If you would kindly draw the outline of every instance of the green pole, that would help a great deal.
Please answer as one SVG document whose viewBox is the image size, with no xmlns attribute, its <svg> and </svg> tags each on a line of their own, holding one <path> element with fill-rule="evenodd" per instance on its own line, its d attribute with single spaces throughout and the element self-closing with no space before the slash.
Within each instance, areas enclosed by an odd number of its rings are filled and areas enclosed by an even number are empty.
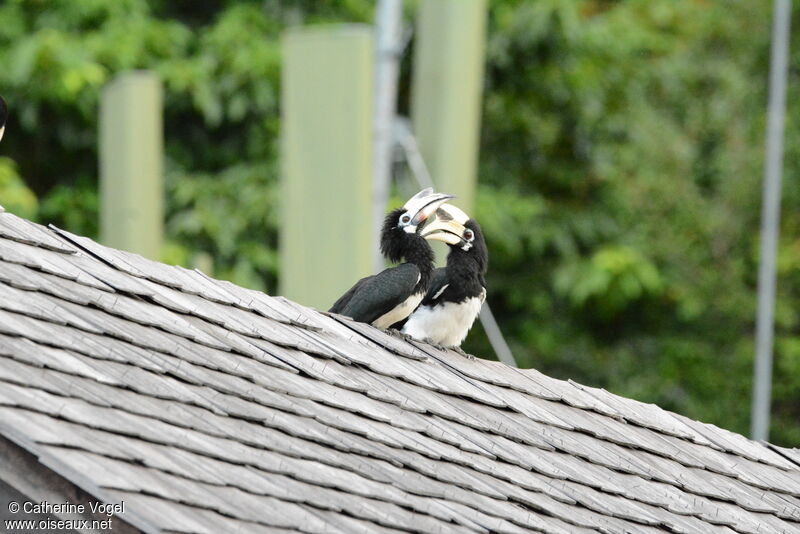
<svg viewBox="0 0 800 534">
<path fill-rule="evenodd" d="M 480 105 L 482 90 L 487 9 L 485 0 L 423 0 L 418 11 L 412 92 L 412 122 L 421 152 L 438 190 L 457 195 L 456 204 L 469 213 L 473 209 L 480 122 Z"/>
<path fill-rule="evenodd" d="M 122 74 L 106 86 L 102 93 L 100 107 L 100 225 L 101 241 L 108 246 L 134 252 L 155 260 L 160 259 L 163 231 L 163 173 L 162 168 L 163 146 L 162 93 L 161 81 L 156 74 L 148 71 L 133 71 Z"/>
<path fill-rule="evenodd" d="M 487 0 L 422 0 L 417 17 L 417 41 L 415 49 L 412 94 L 412 120 L 414 132 L 422 156 L 437 190 L 455 194 L 458 198 L 453 202 L 469 213 L 473 211 L 476 183 L 487 16 Z M 498 359 L 512 366 L 516 366 L 515 360 L 486 302 L 481 311 L 481 322 Z M 440 260 L 447 254 L 445 247 L 433 244 Z"/>
<path fill-rule="evenodd" d="M 373 183 L 372 179 L 373 97 L 373 35 L 370 27 L 361 25 L 289 29 L 283 37 L 281 148 L 283 197 L 280 240 L 280 292 L 289 298 L 319 309 L 326 309 L 359 278 L 371 274 L 373 263 L 372 250 L 375 225 L 372 220 Z"/>
</svg>

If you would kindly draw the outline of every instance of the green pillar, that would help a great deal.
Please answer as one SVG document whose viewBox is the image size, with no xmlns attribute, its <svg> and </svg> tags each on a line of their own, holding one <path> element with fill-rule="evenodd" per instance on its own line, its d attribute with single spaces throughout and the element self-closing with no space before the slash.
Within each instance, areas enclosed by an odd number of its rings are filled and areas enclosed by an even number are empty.
<svg viewBox="0 0 800 534">
<path fill-rule="evenodd" d="M 133 71 L 122 74 L 106 86 L 102 93 L 100 107 L 100 225 L 101 241 L 108 246 L 134 252 L 156 261 L 160 258 L 163 230 L 163 172 L 162 168 L 163 148 L 162 90 L 161 81 L 155 73 L 148 71 Z"/>
<path fill-rule="evenodd" d="M 373 102 L 373 35 L 370 27 L 359 25 L 291 29 L 283 35 L 281 151 L 283 197 L 280 242 L 280 292 L 287 297 L 309 306 L 325 310 L 359 278 L 371 274 L 373 262 L 372 251 L 374 226 L 371 206 L 373 190 L 372 174 Z"/>
<path fill-rule="evenodd" d="M 480 124 L 481 100 L 484 64 L 487 8 L 485 0 L 423 0 L 418 11 L 412 92 L 412 118 L 415 134 L 437 190 L 457 195 L 456 204 L 470 214 L 473 207 Z"/>
</svg>

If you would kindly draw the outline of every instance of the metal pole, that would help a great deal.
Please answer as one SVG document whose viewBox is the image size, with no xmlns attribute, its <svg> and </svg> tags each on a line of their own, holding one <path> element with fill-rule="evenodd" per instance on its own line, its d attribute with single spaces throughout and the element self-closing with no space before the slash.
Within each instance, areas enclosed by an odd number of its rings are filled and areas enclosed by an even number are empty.
<svg viewBox="0 0 800 534">
<path fill-rule="evenodd" d="M 505 340 L 492 312 L 488 302 L 484 302 L 480 312 L 480 320 L 485 332 L 494 351 L 500 361 L 510 366 L 517 367 L 514 356 Z"/>
<path fill-rule="evenodd" d="M 766 156 L 764 176 L 761 233 L 761 244 L 758 289 L 758 301 L 756 335 L 756 350 L 754 386 L 751 421 L 751 438 L 759 440 L 768 440 L 769 432 L 774 316 L 776 276 L 776 257 L 779 229 L 786 86 L 790 25 L 791 0 L 775 0 L 774 5 L 770 72 Z"/>
<path fill-rule="evenodd" d="M 7 106 L 5 100 L 0 96 L 0 140 L 2 139 L 7 118 L 8 114 Z"/>
<path fill-rule="evenodd" d="M 374 141 L 373 178 L 374 182 L 373 197 L 373 271 L 378 272 L 384 268 L 384 260 L 380 252 L 379 244 L 380 232 L 388 199 L 390 186 L 393 145 L 393 123 L 395 118 L 399 57 L 401 41 L 402 0 L 379 0 L 376 11 L 375 92 Z"/>
</svg>

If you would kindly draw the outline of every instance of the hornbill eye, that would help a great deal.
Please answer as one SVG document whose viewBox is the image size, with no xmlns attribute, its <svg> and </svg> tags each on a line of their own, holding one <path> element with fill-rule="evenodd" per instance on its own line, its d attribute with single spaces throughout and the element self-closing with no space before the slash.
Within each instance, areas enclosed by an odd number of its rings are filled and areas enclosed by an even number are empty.
<svg viewBox="0 0 800 534">
<path fill-rule="evenodd" d="M 411 218 L 408 214 L 403 214 L 405 215 L 401 216 L 400 221 L 402 224 L 407 224 L 410 222 Z"/>
<path fill-rule="evenodd" d="M 474 238 L 474 234 L 472 230 L 468 229 L 466 229 L 463 234 L 464 239 L 468 241 L 472 241 Z"/>
</svg>

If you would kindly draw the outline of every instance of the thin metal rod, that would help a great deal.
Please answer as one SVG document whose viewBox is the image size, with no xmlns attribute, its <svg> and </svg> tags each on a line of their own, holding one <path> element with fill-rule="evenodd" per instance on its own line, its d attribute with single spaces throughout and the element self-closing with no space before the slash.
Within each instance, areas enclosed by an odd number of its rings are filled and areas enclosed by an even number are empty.
<svg viewBox="0 0 800 534">
<path fill-rule="evenodd" d="M 390 186 L 393 146 L 393 122 L 395 117 L 399 61 L 402 45 L 402 0 L 379 0 L 376 10 L 375 27 L 376 35 L 375 68 L 374 146 L 373 169 L 373 212 L 375 233 L 374 237 L 373 269 L 376 273 L 384 268 L 384 261 L 379 248 L 379 233 L 387 204 Z"/>
<path fill-rule="evenodd" d="M 505 340 L 492 312 L 488 302 L 484 302 L 480 312 L 480 319 L 485 332 L 495 353 L 500 361 L 505 363 L 510 366 L 517 367 L 514 356 Z"/>
<path fill-rule="evenodd" d="M 754 385 L 751 421 L 751 438 L 759 440 L 767 440 L 769 436 L 770 406 L 773 352 L 774 316 L 776 276 L 776 255 L 779 230 L 785 106 L 791 7 L 791 0 L 775 0 L 774 5 L 769 90 L 768 116 L 762 210 L 760 263 L 759 268 L 756 334 L 756 356 L 754 368 Z"/>
<path fill-rule="evenodd" d="M 403 151 L 407 163 L 419 187 L 423 188 L 434 187 L 433 180 L 418 146 L 417 141 L 412 131 L 410 122 L 406 119 L 398 117 L 395 122 L 395 131 L 396 141 Z"/>
<path fill-rule="evenodd" d="M 418 187 L 433 187 L 433 181 L 418 146 L 417 141 L 411 130 L 409 122 L 405 119 L 397 118 L 395 125 L 395 132 L 396 142 L 402 149 L 410 169 Z M 483 327 L 491 346 L 499 360 L 513 367 L 517 367 L 515 359 L 494 317 L 488 302 L 484 302 L 479 316 Z"/>
</svg>

